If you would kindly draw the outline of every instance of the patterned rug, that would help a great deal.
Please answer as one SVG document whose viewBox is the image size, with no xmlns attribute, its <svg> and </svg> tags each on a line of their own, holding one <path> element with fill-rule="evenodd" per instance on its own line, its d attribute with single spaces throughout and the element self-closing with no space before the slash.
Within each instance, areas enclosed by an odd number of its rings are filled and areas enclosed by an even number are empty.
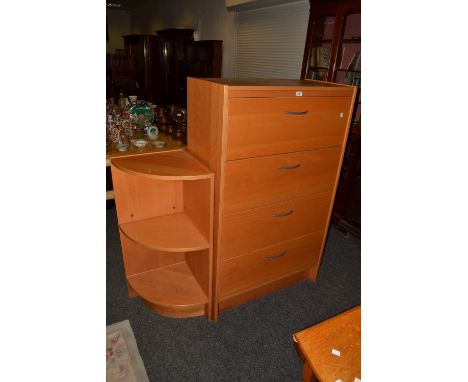
<svg viewBox="0 0 468 382">
<path fill-rule="evenodd" d="M 126 320 L 107 326 L 106 331 L 106 364 L 107 382 L 149 382 L 143 362 L 139 353 L 137 345 L 129 320 Z"/>
</svg>

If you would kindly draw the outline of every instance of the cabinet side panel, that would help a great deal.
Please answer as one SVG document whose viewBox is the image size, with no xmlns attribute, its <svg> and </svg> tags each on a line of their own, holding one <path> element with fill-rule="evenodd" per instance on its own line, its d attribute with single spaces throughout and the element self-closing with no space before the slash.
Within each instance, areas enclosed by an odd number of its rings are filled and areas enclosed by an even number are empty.
<svg viewBox="0 0 468 382">
<path fill-rule="evenodd" d="M 187 141 L 187 148 L 192 153 L 203 163 L 215 172 L 219 169 L 221 161 L 223 148 L 223 135 L 224 131 L 223 120 L 225 119 L 224 115 L 226 111 L 224 107 L 226 90 L 223 85 L 188 77 L 188 98 L 187 113 L 188 119 L 187 132 L 188 136 Z"/>
<path fill-rule="evenodd" d="M 188 103 L 187 107 L 188 121 L 188 138 L 187 147 L 189 151 L 214 172 L 214 202 L 213 225 L 213 267 L 212 271 L 213 287 L 212 297 L 213 307 L 211 318 L 215 321 L 218 317 L 218 300 L 217 283 L 218 249 L 221 238 L 219 234 L 220 218 L 223 208 L 224 163 L 226 155 L 227 103 L 227 86 L 203 80 L 188 77 Z"/>
<path fill-rule="evenodd" d="M 344 156 L 346 148 L 346 144 L 351 124 L 352 118 L 353 113 L 352 112 L 356 98 L 357 91 L 357 87 L 352 87 L 353 91 L 350 102 L 350 109 L 348 114 L 347 123 L 347 128 L 343 140 L 341 147 L 340 159 L 336 171 L 334 184 L 333 189 L 332 204 L 331 202 L 330 206 L 327 219 L 327 224 L 325 230 L 325 234 L 323 238 L 320 253 L 320 258 L 318 263 L 318 267 L 311 269 L 309 274 L 309 278 L 315 281 L 317 277 L 318 270 L 319 270 L 329 230 L 329 226 L 334 204 L 334 202 L 338 185 Z"/>
<path fill-rule="evenodd" d="M 111 165 L 113 183 L 117 214 L 119 224 L 145 219 L 162 215 L 181 212 L 183 211 L 183 186 L 181 181 L 162 181 L 128 174 Z"/>
</svg>

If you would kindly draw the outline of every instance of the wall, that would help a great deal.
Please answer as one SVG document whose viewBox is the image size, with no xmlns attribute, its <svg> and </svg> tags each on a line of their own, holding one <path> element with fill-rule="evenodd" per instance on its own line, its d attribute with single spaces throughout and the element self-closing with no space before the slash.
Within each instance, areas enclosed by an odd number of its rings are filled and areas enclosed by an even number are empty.
<svg viewBox="0 0 468 382">
<path fill-rule="evenodd" d="M 107 9 L 106 15 L 106 19 L 109 36 L 109 40 L 106 45 L 106 53 L 114 53 L 116 49 L 123 49 L 124 45 L 123 40 L 121 36 L 128 34 L 130 34 L 131 28 L 130 17 L 130 13 L 127 11 L 119 10 Z"/>
<path fill-rule="evenodd" d="M 205 40 L 211 39 L 223 41 L 223 54 L 222 77 L 235 77 L 236 44 L 237 12 L 228 10 L 226 6 L 232 6 L 236 9 L 240 7 L 256 8 L 267 5 L 294 2 L 299 0 L 140 0 L 128 11 L 108 10 L 108 21 L 110 40 L 107 45 L 107 52 L 112 52 L 117 48 L 123 48 L 123 42 L 122 35 L 133 33 L 138 34 L 154 34 L 156 30 L 178 27 L 193 28 L 196 32 L 196 39 Z M 302 55 L 298 58 L 302 60 Z"/>
<path fill-rule="evenodd" d="M 234 69 L 235 45 L 235 24 L 236 16 L 234 12 L 230 12 L 226 8 L 225 0 L 177 0 L 165 1 L 143 0 L 141 4 L 136 8 L 130 11 L 131 21 L 131 33 L 153 34 L 157 30 L 178 27 L 194 28 L 197 33 L 197 39 L 204 40 L 210 39 L 217 40 L 223 40 L 223 54 L 222 77 L 233 77 Z"/>
<path fill-rule="evenodd" d="M 268 7 L 276 5 L 284 4 L 292 2 L 296 2 L 298 0 L 225 0 L 225 5 L 229 10 L 236 11 L 242 11 L 262 8 L 264 7 Z"/>
</svg>

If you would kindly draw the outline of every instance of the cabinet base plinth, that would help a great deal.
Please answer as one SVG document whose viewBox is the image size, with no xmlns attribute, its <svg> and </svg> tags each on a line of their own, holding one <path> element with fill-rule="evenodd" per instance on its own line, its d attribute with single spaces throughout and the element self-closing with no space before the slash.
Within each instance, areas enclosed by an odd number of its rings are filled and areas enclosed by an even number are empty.
<svg viewBox="0 0 468 382">
<path fill-rule="evenodd" d="M 220 312 L 237 306 L 271 293 L 279 289 L 284 288 L 298 282 L 309 278 L 309 273 L 310 269 L 306 269 L 301 271 L 262 285 L 256 288 L 248 290 L 238 294 L 220 298 L 219 305 L 219 310 Z"/>
</svg>

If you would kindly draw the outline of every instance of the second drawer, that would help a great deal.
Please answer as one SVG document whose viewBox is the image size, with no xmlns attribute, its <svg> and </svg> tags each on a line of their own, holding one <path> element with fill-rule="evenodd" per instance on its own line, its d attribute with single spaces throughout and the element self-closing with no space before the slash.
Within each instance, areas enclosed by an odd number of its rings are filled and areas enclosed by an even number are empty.
<svg viewBox="0 0 468 382">
<path fill-rule="evenodd" d="M 330 148 L 326 149 L 314 150 L 232 161 L 226 162 L 225 169 L 224 202 L 224 214 L 231 213 L 308 195 L 333 190 L 340 160 L 341 148 Z"/>
<path fill-rule="evenodd" d="M 221 262 L 219 273 L 219 290 L 220 298 L 228 297 L 269 282 L 305 268 L 315 266 L 319 260 L 321 247 L 324 231 L 319 231 L 312 234 L 282 243 Z"/>
<path fill-rule="evenodd" d="M 262 248 L 281 242 L 305 235 L 325 228 L 332 196 L 332 192 L 325 192 L 253 209 L 238 212 L 222 216 L 222 236 L 220 248 L 220 258 L 224 260 L 241 255 L 247 252 Z"/>
</svg>

